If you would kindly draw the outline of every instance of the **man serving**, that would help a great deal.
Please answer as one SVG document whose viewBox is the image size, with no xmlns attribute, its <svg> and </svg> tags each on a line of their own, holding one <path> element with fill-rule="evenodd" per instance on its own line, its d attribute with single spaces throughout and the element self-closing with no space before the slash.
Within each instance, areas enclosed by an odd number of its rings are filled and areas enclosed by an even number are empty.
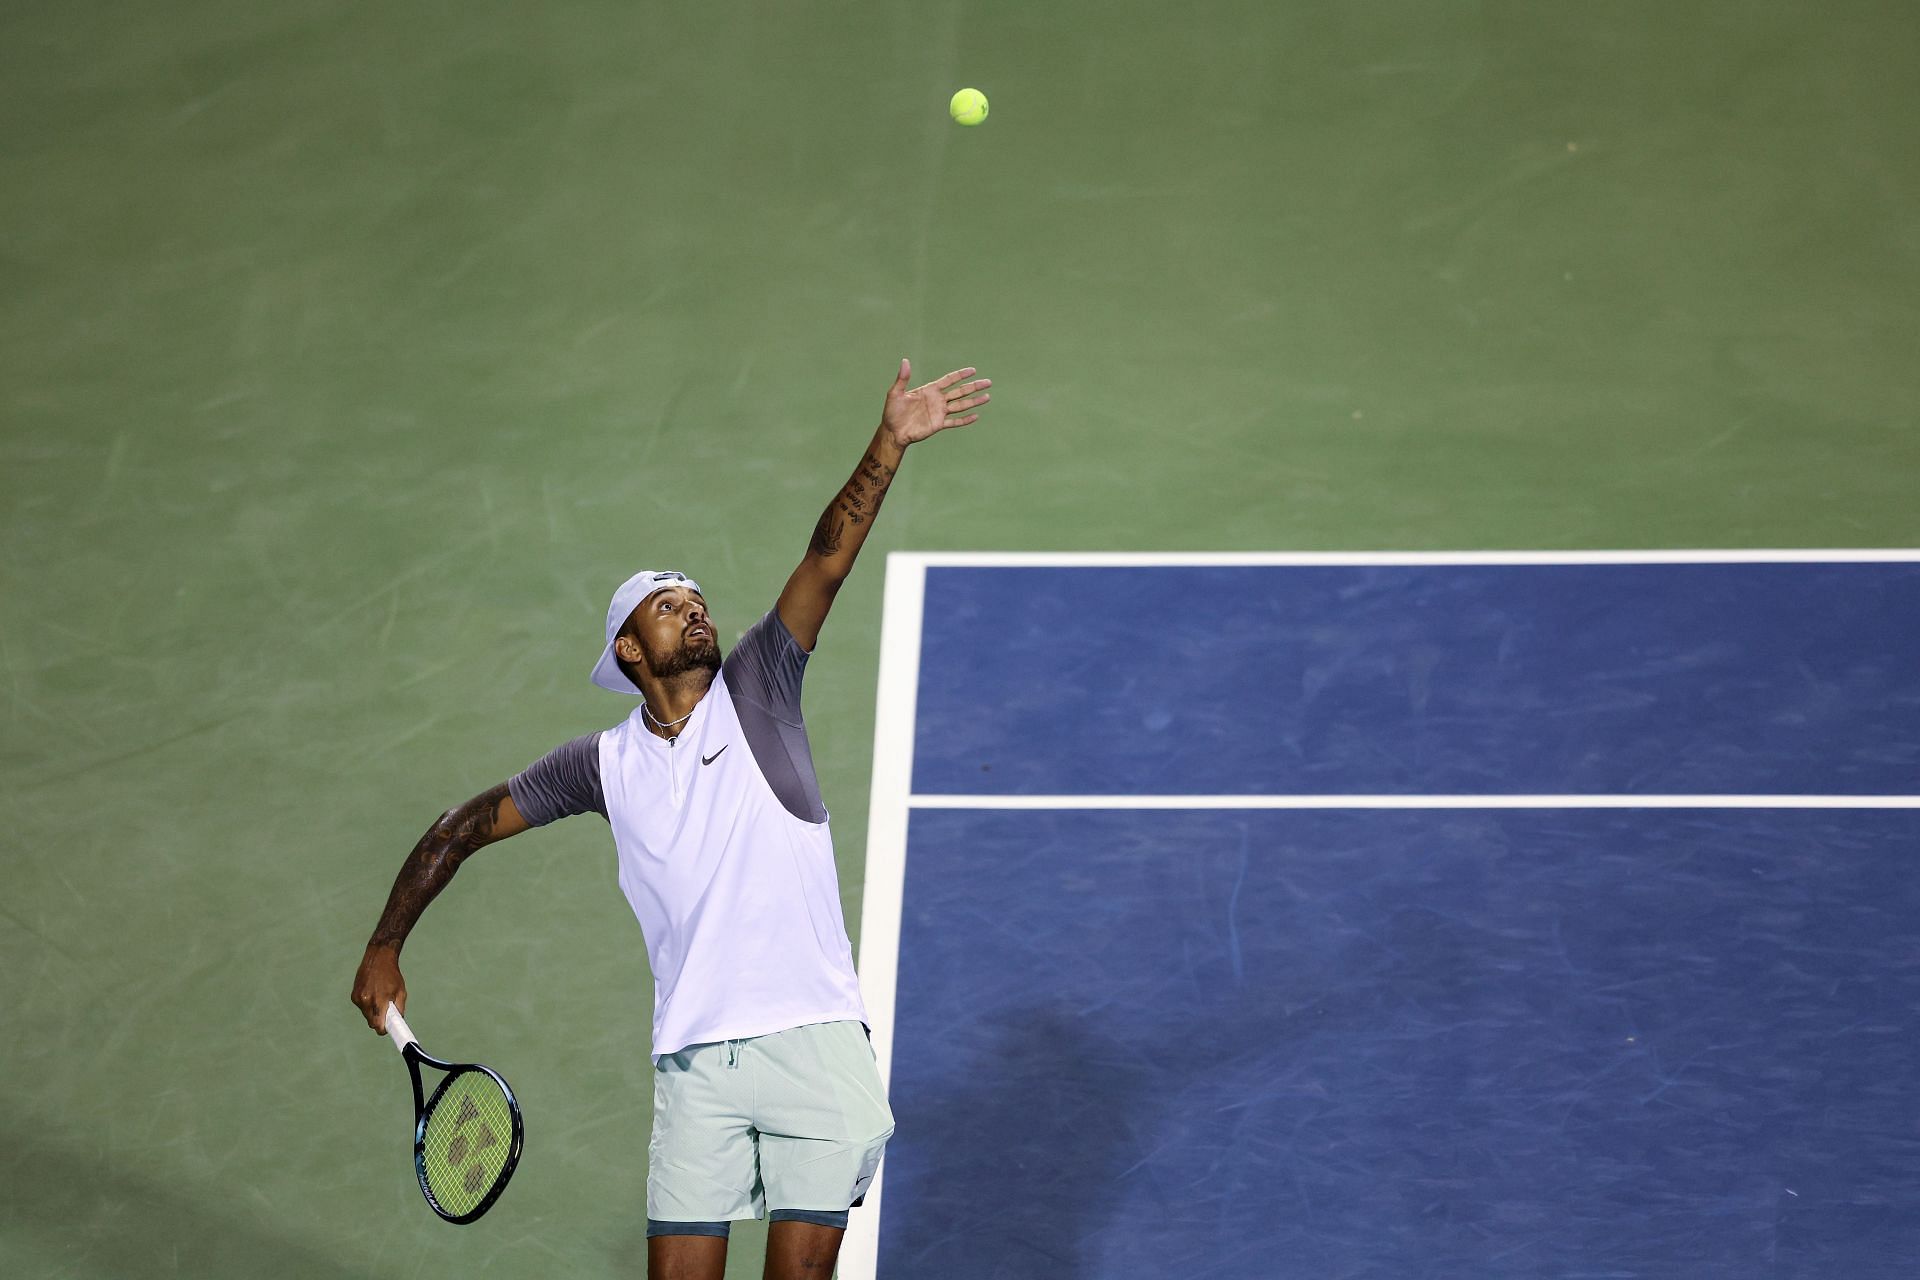
<svg viewBox="0 0 1920 1280">
<path fill-rule="evenodd" d="M 629 578 L 612 596 L 595 684 L 642 700 L 622 724 L 566 742 L 513 778 L 445 813 L 420 840 L 402 867 L 356 974 L 351 1000 L 383 1035 L 387 1003 L 406 1009 L 398 955 L 413 924 L 469 854 L 486 845 L 565 816 L 597 811 L 614 832 L 621 885 L 642 927 L 655 984 L 652 1047 L 656 1090 L 648 1175 L 648 1274 L 651 1280 L 721 1280 L 731 1219 L 770 1215 L 765 1275 L 771 1280 L 831 1274 L 851 1208 L 861 1201 L 894 1127 L 872 1050 L 841 910 L 826 807 L 819 792 L 799 702 L 805 663 L 908 447 L 946 428 L 975 423 L 991 382 L 969 367 L 909 390 L 910 363 L 903 359 L 867 453 L 817 523 L 808 550 L 776 601 L 724 660 L 698 583 L 678 571 L 644 571 Z"/>
</svg>

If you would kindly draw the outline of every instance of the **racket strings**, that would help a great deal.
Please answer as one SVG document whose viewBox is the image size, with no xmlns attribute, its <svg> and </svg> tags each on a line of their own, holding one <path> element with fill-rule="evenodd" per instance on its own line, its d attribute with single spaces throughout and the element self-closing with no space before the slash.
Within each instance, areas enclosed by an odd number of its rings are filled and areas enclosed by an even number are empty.
<svg viewBox="0 0 1920 1280">
<path fill-rule="evenodd" d="M 445 1082 L 427 1112 L 421 1161 L 426 1185 L 436 1204 L 455 1217 L 471 1212 L 489 1194 L 505 1170 L 512 1147 L 512 1115 L 507 1095 L 493 1078 L 481 1071 L 462 1071 Z"/>
</svg>

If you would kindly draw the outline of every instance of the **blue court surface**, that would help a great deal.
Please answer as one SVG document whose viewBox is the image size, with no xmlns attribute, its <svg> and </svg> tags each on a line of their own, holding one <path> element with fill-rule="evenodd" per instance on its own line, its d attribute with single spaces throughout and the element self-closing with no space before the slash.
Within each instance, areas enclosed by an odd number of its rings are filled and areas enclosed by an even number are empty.
<svg viewBox="0 0 1920 1280">
<path fill-rule="evenodd" d="M 881 1180 L 850 1234 L 841 1274 L 853 1277 L 1908 1277 L 1920 1253 L 1920 559 L 1907 552 L 1697 556 L 1145 558 L 894 556 L 891 560 L 861 963 L 898 1125 Z"/>
</svg>

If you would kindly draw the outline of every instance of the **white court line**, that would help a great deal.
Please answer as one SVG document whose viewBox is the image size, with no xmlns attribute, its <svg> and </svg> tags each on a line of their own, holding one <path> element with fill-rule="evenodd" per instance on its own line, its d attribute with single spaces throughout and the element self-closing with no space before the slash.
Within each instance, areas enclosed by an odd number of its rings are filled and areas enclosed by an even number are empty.
<svg viewBox="0 0 1920 1280">
<path fill-rule="evenodd" d="M 907 801 L 912 808 L 994 810 L 1218 810 L 1227 809 L 1316 810 L 1347 809 L 1464 810 L 1485 809 L 1885 809 L 1920 808 L 1920 795 L 1635 795 L 1631 794 L 1521 795 L 947 795 L 911 795 Z"/>
<path fill-rule="evenodd" d="M 1920 549 L 1761 549 L 1719 550 L 1703 549 L 1623 551 L 1285 552 L 1182 553 L 1178 552 L 892 552 L 888 562 L 898 559 L 927 567 L 1184 567 L 1500 565 L 1711 564 L 1740 563 L 1899 563 L 1920 561 Z"/>
<path fill-rule="evenodd" d="M 898 948 L 903 893 L 924 591 L 924 566 L 896 552 L 887 558 L 859 962 L 859 976 L 882 1082 L 890 1085 Z M 852 1212 L 839 1259 L 838 1273 L 842 1280 L 875 1280 L 885 1164 L 884 1159 L 859 1208 Z"/>
<path fill-rule="evenodd" d="M 1541 796 L 1030 797 L 912 796 L 911 775 L 926 569 L 930 567 L 1031 567 L 1535 565 L 1916 562 L 1920 549 L 1785 550 L 1238 553 L 1117 552 L 1067 553 L 892 552 L 887 560 L 859 969 L 882 1080 L 890 1085 L 899 935 L 910 808 L 1519 808 L 1523 807 L 1920 808 L 1920 797 L 1746 796 L 1739 797 Z M 843 1241 L 838 1274 L 845 1280 L 876 1280 L 884 1162 Z"/>
</svg>

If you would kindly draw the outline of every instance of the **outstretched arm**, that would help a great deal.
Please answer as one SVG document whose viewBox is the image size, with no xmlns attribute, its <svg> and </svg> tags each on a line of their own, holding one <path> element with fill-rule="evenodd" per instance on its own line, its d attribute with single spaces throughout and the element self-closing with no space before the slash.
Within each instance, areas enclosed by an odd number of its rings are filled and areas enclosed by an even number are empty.
<svg viewBox="0 0 1920 1280">
<path fill-rule="evenodd" d="M 385 1008 L 390 1001 L 405 1013 L 406 985 L 398 967 L 398 955 L 410 930 L 431 901 L 450 880 L 466 857 L 479 848 L 529 829 L 504 782 L 442 815 L 421 838 L 398 873 L 385 909 L 363 955 L 350 997 L 376 1031 L 385 1034 Z"/>
<path fill-rule="evenodd" d="M 882 421 L 854 473 L 819 518 L 807 553 L 785 586 L 777 605 L 781 620 L 803 649 L 811 651 L 839 588 L 847 577 L 908 447 L 946 428 L 971 425 L 980 415 L 971 411 L 988 402 L 989 379 L 966 380 L 978 371 L 971 367 L 957 370 L 919 388 L 908 389 L 911 363 L 903 358 L 896 380 L 886 397 Z"/>
</svg>

